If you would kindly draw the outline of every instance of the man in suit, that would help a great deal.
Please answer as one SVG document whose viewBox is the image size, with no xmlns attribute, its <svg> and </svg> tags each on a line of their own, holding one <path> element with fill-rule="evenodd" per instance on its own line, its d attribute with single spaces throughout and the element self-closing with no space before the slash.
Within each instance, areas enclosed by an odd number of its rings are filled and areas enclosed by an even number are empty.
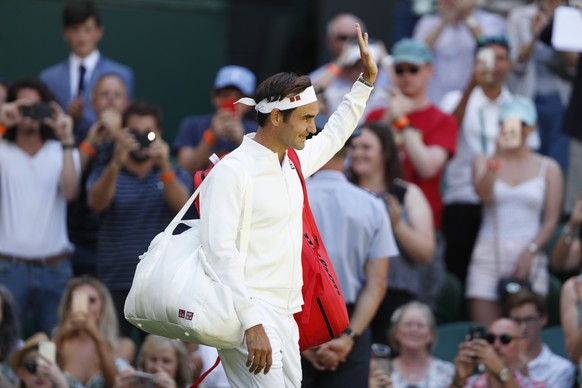
<svg viewBox="0 0 582 388">
<path fill-rule="evenodd" d="M 129 93 L 130 99 L 133 94 L 133 72 L 129 67 L 125 66 L 103 56 L 96 47 L 103 35 L 103 29 L 99 12 L 93 3 L 89 1 L 67 3 L 63 11 L 63 35 L 71 49 L 71 53 L 67 59 L 52 66 L 42 71 L 40 77 L 49 87 L 55 96 L 58 102 L 73 118 L 75 126 L 75 136 L 77 143 L 84 139 L 90 126 L 96 121 L 97 117 L 91 103 L 91 96 L 97 80 L 103 75 L 109 73 L 117 74 L 123 79 Z"/>
</svg>

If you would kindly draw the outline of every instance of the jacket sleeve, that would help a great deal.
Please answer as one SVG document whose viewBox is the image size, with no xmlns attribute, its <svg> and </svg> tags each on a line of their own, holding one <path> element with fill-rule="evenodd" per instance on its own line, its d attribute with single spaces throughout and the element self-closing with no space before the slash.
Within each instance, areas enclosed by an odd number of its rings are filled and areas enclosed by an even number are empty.
<svg viewBox="0 0 582 388">
<path fill-rule="evenodd" d="M 249 174 L 240 173 L 245 168 L 232 159 L 223 159 L 208 175 L 202 185 L 200 196 L 200 237 L 209 263 L 223 283 L 231 288 L 233 295 L 235 310 L 245 330 L 262 322 L 246 285 L 244 274 L 244 262 L 239 250 L 240 233 L 242 229 L 243 210 L 248 185 L 253 183 L 249 181 Z"/>
</svg>

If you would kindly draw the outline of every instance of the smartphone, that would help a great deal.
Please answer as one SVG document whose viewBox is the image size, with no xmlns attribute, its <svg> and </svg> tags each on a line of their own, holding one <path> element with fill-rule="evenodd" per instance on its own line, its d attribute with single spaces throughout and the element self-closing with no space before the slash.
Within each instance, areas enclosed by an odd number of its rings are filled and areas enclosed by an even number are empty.
<svg viewBox="0 0 582 388">
<path fill-rule="evenodd" d="M 522 129 L 523 125 L 520 119 L 516 117 L 507 117 L 502 123 L 499 141 L 499 146 L 504 149 L 515 149 L 521 145 Z"/>
<path fill-rule="evenodd" d="M 493 48 L 487 47 L 482 47 L 484 48 L 480 48 L 477 54 L 477 60 L 478 60 L 483 63 L 484 68 L 489 72 L 493 71 L 495 63 L 495 53 Z"/>
<path fill-rule="evenodd" d="M 220 105 L 220 109 L 226 110 L 227 111 L 233 115 L 236 113 L 236 107 L 235 103 L 237 100 L 233 98 L 225 98 L 221 100 Z"/>
<path fill-rule="evenodd" d="M 472 325 L 469 329 L 469 331 L 466 337 L 468 341 L 481 338 L 484 338 L 486 333 L 486 327 L 482 325 Z"/>
<path fill-rule="evenodd" d="M 31 105 L 24 105 L 20 106 L 20 111 L 22 116 L 25 117 L 31 118 L 31 119 L 40 121 L 46 118 L 49 118 L 53 116 L 53 108 L 47 103 L 39 103 Z"/>
<path fill-rule="evenodd" d="M 54 342 L 50 341 L 41 341 L 38 345 L 38 354 L 52 363 L 56 363 L 56 346 Z"/>
<path fill-rule="evenodd" d="M 158 387 L 155 381 L 153 374 L 147 373 L 140 371 L 135 371 L 132 375 L 124 377 L 123 382 L 133 387 L 148 388 L 154 388 Z"/>
<path fill-rule="evenodd" d="M 78 292 L 73 292 L 72 296 L 71 309 L 72 313 L 89 313 L 89 299 L 88 294 L 82 292 L 76 291 Z"/>
</svg>

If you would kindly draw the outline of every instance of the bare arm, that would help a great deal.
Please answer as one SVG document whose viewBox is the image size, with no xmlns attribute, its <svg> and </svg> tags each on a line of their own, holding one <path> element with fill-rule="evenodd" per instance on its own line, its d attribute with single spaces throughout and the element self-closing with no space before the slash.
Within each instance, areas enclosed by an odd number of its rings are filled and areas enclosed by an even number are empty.
<svg viewBox="0 0 582 388">
<path fill-rule="evenodd" d="M 582 255 L 581 248 L 581 242 L 579 238 L 579 229 L 582 223 L 582 192 L 578 194 L 574 208 L 567 224 L 565 225 L 561 235 L 556 243 L 551 257 L 550 264 L 552 269 L 559 271 L 578 269 L 580 268 Z"/>
<path fill-rule="evenodd" d="M 549 159 L 549 164 L 546 173 L 546 191 L 544 211 L 543 211 L 541 227 L 534 241 L 540 248 L 545 246 L 552 236 L 554 232 L 560 216 L 563 190 L 563 180 L 561 171 L 559 165 L 553 159 Z"/>
<path fill-rule="evenodd" d="M 432 145 L 428 146 L 424 144 L 419 136 L 419 132 L 411 128 L 406 128 L 403 132 L 404 145 L 415 171 L 422 179 L 428 179 L 434 177 L 444 166 L 447 160 L 448 154 L 446 150 L 442 146 Z"/>
<path fill-rule="evenodd" d="M 575 363 L 579 360 L 582 355 L 582 330 L 580 327 L 580 323 L 578 309 L 578 304 L 580 300 L 580 286 L 578 278 L 574 277 L 566 281 L 562 288 L 560 300 L 560 315 L 562 328 L 564 333 L 566 350 L 571 361 Z"/>
<path fill-rule="evenodd" d="M 55 133 L 63 145 L 63 167 L 59 179 L 59 188 L 64 198 L 69 202 L 73 201 L 78 195 L 80 188 L 80 176 L 75 167 L 73 152 L 73 148 L 75 144 L 73 133 L 73 123 L 72 118 L 64 113 L 56 103 L 52 103 L 51 105 L 55 111 L 55 119 L 46 119 L 46 123 L 53 127 Z"/>
<path fill-rule="evenodd" d="M 148 151 L 151 158 L 158 166 L 160 170 L 160 175 L 163 185 L 163 195 L 169 207 L 177 213 L 187 201 L 189 197 L 190 193 L 186 187 L 181 181 L 177 179 L 169 160 L 169 145 L 164 141 L 160 139 L 156 139 L 155 143 L 152 143 Z"/>
<path fill-rule="evenodd" d="M 416 262 L 422 264 L 427 264 L 432 261 L 436 247 L 433 223 L 433 215 L 429 204 L 426 198 L 422 192 L 416 185 L 408 184 L 407 191 L 404 202 L 409 218 L 409 224 L 400 220 L 392 222 L 394 234 L 401 248 L 411 258 Z M 395 199 L 390 202 L 389 208 L 393 208 L 398 204 Z"/>
<path fill-rule="evenodd" d="M 487 168 L 487 159 L 485 155 L 480 155 L 475 158 L 473 164 L 473 182 L 477 194 L 483 203 L 488 203 L 492 199 L 494 182 L 497 176 L 497 170 L 492 168 Z"/>
</svg>

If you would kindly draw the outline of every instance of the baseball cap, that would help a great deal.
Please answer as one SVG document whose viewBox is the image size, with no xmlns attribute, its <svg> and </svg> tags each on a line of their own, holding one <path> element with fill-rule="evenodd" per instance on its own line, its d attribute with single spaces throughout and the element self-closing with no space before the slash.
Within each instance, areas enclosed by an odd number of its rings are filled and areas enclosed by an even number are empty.
<svg viewBox="0 0 582 388">
<path fill-rule="evenodd" d="M 501 104 L 500 111 L 500 121 L 504 121 L 507 117 L 517 117 L 524 123 L 530 126 L 534 126 L 537 121 L 537 113 L 536 108 L 532 100 L 526 97 L 515 95 L 509 100 Z"/>
<path fill-rule="evenodd" d="M 252 96 L 255 90 L 256 78 L 253 72 L 246 68 L 241 66 L 230 65 L 221 68 L 217 73 L 214 84 L 214 89 L 220 89 L 228 87 L 234 87 L 238 89 L 246 96 Z"/>
<path fill-rule="evenodd" d="M 395 64 L 404 63 L 408 63 L 417 65 L 421 65 L 432 62 L 432 55 L 427 45 L 420 41 L 408 38 L 406 38 L 397 42 L 393 47 L 392 51 L 393 63 Z"/>
</svg>

